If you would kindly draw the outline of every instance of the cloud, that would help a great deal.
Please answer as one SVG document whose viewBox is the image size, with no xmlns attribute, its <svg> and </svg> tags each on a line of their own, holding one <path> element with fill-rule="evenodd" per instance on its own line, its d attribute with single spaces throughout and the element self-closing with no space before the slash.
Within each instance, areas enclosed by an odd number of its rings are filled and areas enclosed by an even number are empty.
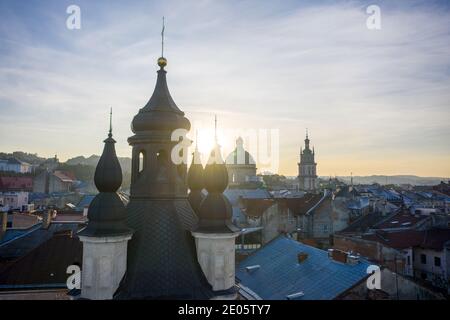
<svg viewBox="0 0 450 320">
<path fill-rule="evenodd" d="M 374 168 L 357 174 L 381 173 L 382 165 L 404 172 L 399 162 L 389 163 L 389 154 L 406 159 L 416 154 L 427 155 L 428 162 L 443 157 L 450 160 L 449 137 L 450 65 L 450 46 L 449 9 L 439 3 L 428 7 L 429 2 L 411 2 L 400 6 L 381 1 L 382 29 L 374 32 L 366 28 L 365 2 L 311 2 L 301 5 L 296 2 L 286 2 L 282 5 L 267 1 L 247 1 L 186 1 L 117 3 L 79 1 L 82 12 L 82 31 L 65 30 L 65 10 L 63 5 L 42 7 L 30 23 L 27 14 L 21 15 L 22 10 L 11 8 L 2 12 L 0 18 L 9 23 L 0 25 L 0 87 L 0 114 L 6 124 L 0 129 L 3 149 L 22 149 L 51 155 L 57 150 L 63 157 L 100 152 L 110 105 L 114 108 L 115 135 L 120 156 L 131 154 L 125 139 L 131 135 L 129 125 L 134 114 L 146 103 L 152 92 L 156 75 L 155 61 L 160 53 L 161 16 L 166 15 L 166 50 L 169 87 L 175 100 L 193 122 L 200 119 L 207 125 L 208 114 L 218 113 L 222 127 L 279 128 L 281 137 L 281 173 L 295 175 L 297 156 L 307 126 L 317 151 L 320 172 L 342 170 L 343 166 L 336 167 L 332 160 L 347 156 L 349 169 L 362 159 L 369 156 Z M 435 168 L 429 166 L 411 173 L 426 175 L 450 175 L 450 166 L 440 165 Z M 46 17 L 37 34 L 34 30 L 38 17 Z"/>
</svg>

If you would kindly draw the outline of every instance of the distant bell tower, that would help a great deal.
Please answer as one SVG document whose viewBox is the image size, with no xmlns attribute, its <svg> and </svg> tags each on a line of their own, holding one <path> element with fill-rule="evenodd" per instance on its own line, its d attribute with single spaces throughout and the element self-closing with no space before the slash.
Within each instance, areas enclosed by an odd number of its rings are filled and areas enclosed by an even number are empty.
<svg viewBox="0 0 450 320">
<path fill-rule="evenodd" d="M 309 192 L 315 192 L 317 188 L 317 164 L 315 161 L 315 154 L 314 147 L 311 151 L 310 146 L 310 141 L 308 135 L 308 130 L 306 130 L 306 137 L 304 141 L 305 143 L 305 149 L 300 151 L 300 161 L 298 164 L 298 170 L 299 172 L 298 177 L 299 181 L 300 189 Z"/>
</svg>

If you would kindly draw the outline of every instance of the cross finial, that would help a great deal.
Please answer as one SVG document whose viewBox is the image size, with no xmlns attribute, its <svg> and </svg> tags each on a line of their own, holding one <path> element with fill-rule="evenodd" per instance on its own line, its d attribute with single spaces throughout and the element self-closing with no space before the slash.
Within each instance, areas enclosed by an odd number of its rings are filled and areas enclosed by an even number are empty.
<svg viewBox="0 0 450 320">
<path fill-rule="evenodd" d="M 109 132 L 108 136 L 111 137 L 112 137 L 112 106 L 110 109 L 110 119 Z"/>
<path fill-rule="evenodd" d="M 306 128 L 306 139 L 308 139 L 308 128 Z"/>
</svg>

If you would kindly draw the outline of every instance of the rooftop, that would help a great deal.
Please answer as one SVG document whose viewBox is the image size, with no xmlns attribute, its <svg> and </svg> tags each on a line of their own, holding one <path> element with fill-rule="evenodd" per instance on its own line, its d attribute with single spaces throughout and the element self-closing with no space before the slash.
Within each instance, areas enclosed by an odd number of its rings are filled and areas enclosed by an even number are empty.
<svg viewBox="0 0 450 320">
<path fill-rule="evenodd" d="M 328 252 L 301 243 L 283 236 L 279 236 L 245 259 L 237 266 L 236 276 L 241 285 L 249 289 L 262 299 L 277 300 L 284 300 L 294 294 L 302 291 L 303 295 L 299 295 L 294 299 L 311 300 L 329 300 L 333 299 L 367 277 L 366 270 L 369 265 L 368 261 L 362 260 L 353 265 L 338 262 L 329 258 Z M 299 263 L 299 252 L 307 255 L 303 262 Z M 260 266 L 252 271 L 246 268 L 252 266 Z"/>
<path fill-rule="evenodd" d="M 33 183 L 32 177 L 0 177 L 0 191 L 32 191 Z"/>
<path fill-rule="evenodd" d="M 374 229 L 382 229 L 387 230 L 385 229 L 411 228 L 415 226 L 419 223 L 429 219 L 429 216 L 416 214 L 412 214 L 407 210 L 403 210 L 393 215 L 389 218 L 374 226 Z"/>
<path fill-rule="evenodd" d="M 82 245 L 78 238 L 72 236 L 72 231 L 56 233 L 49 239 L 22 257 L 7 266 L 0 274 L 0 289 L 12 289 L 66 287 L 66 280 L 68 276 L 66 272 L 67 267 L 74 264 L 81 266 L 82 258 Z"/>
<path fill-rule="evenodd" d="M 365 235 L 364 234 L 363 239 L 381 243 L 386 246 L 397 249 L 402 249 L 414 247 L 418 247 L 426 249 L 430 249 L 438 251 L 442 250 L 446 243 L 450 243 L 450 229 L 444 229 L 434 228 L 432 229 L 423 231 L 409 230 L 394 232 L 377 232 L 373 234 Z"/>
</svg>

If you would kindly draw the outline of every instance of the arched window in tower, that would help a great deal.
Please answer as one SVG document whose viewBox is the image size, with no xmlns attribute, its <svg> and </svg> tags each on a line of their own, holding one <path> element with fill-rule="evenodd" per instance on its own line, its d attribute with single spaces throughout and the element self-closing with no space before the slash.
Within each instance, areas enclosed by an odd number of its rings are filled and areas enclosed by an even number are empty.
<svg viewBox="0 0 450 320">
<path fill-rule="evenodd" d="M 145 164 L 145 153 L 144 151 L 140 151 L 139 153 L 138 160 L 138 173 L 140 173 L 144 170 Z"/>
</svg>

